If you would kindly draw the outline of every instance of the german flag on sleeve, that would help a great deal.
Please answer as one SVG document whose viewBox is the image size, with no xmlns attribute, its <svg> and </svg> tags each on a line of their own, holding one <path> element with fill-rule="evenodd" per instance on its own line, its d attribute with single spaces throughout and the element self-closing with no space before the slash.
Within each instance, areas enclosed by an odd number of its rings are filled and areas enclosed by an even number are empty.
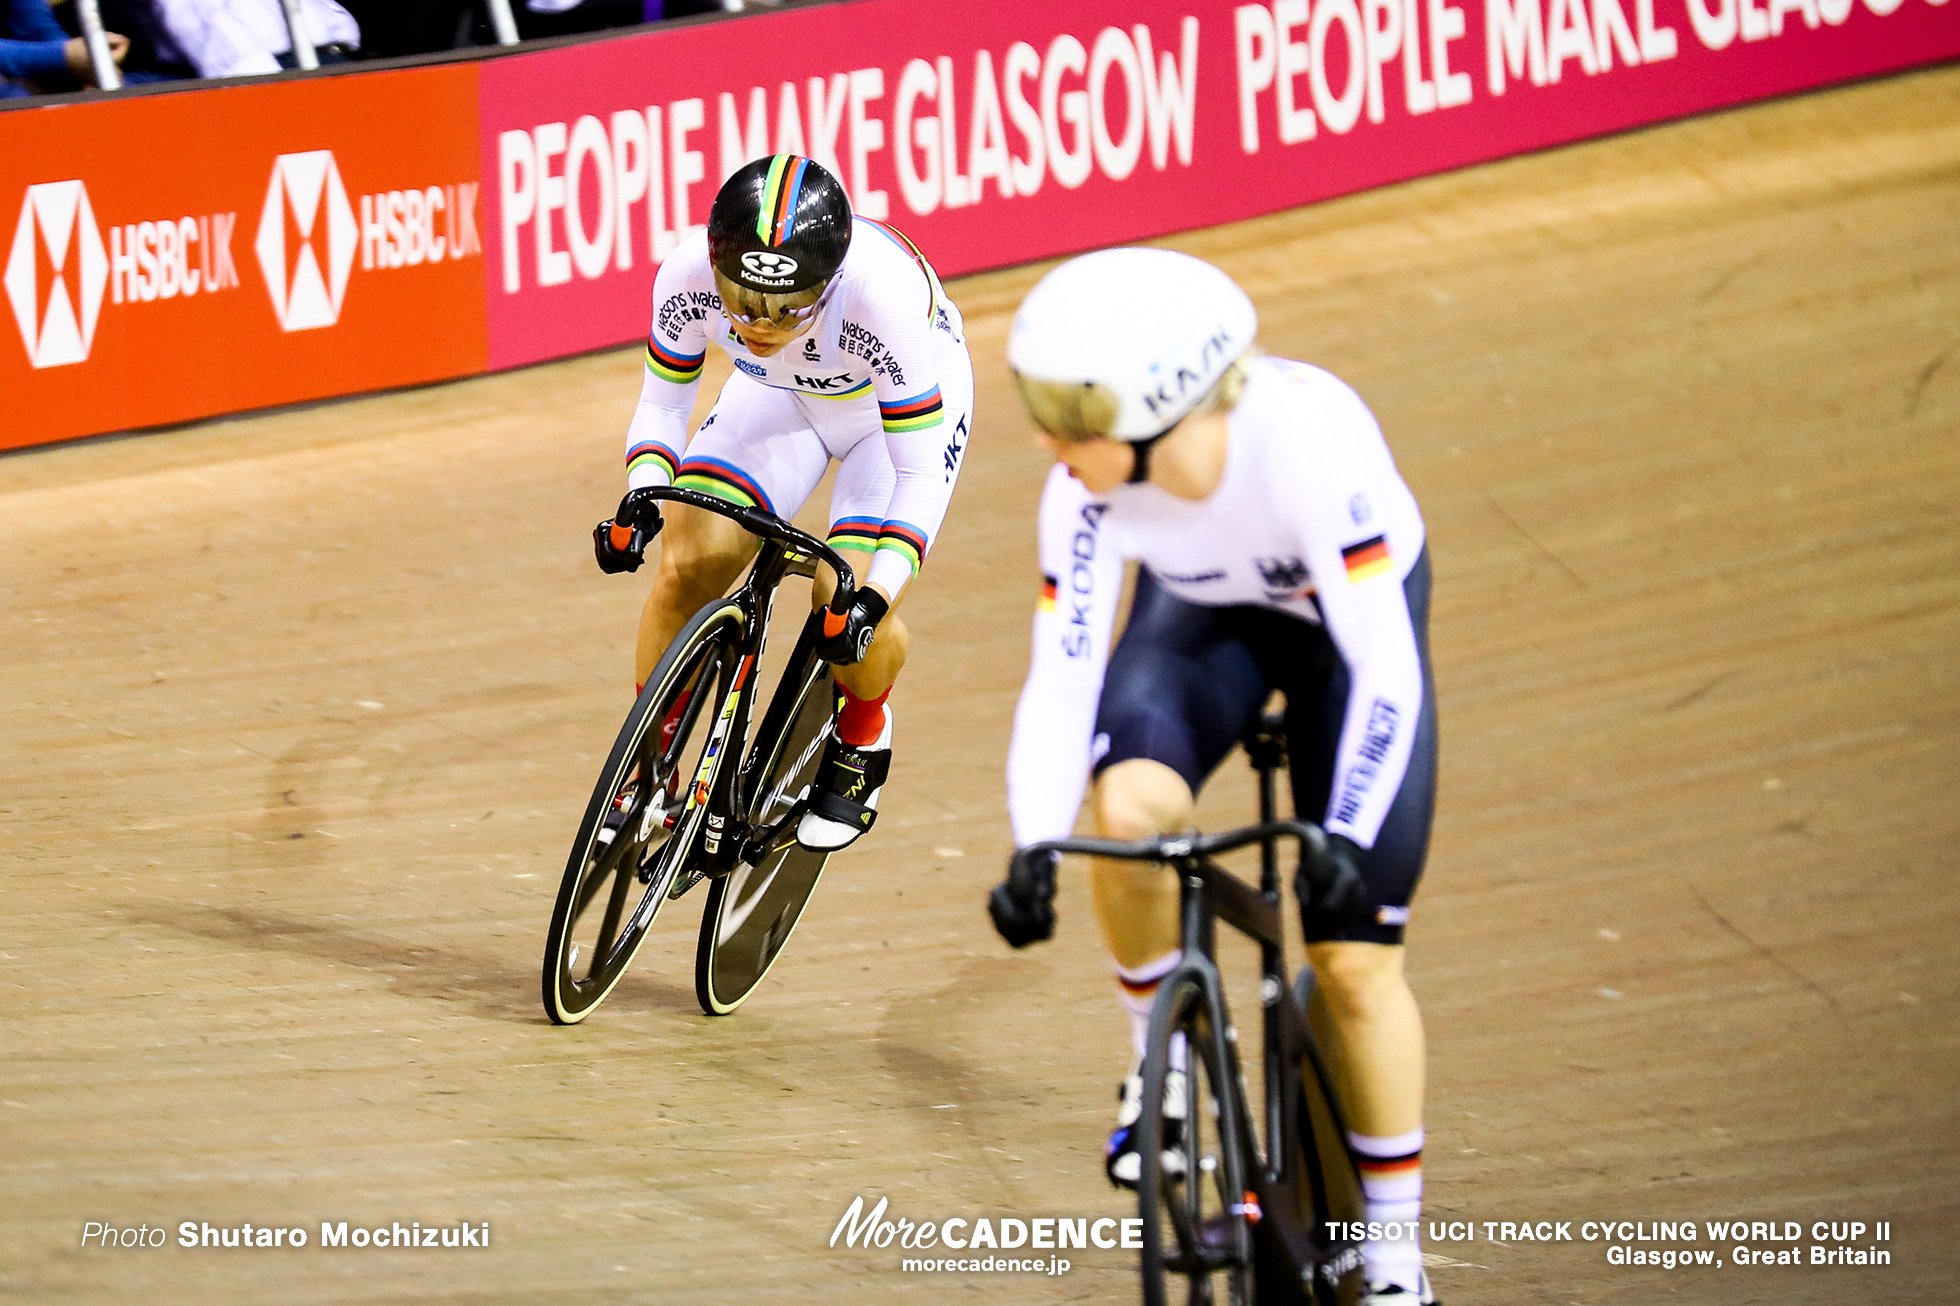
<svg viewBox="0 0 1960 1306">
<path fill-rule="evenodd" d="M 1341 551 L 1349 582 L 1358 582 L 1389 571 L 1391 564 L 1390 550 L 1384 535 L 1379 535 L 1346 547 Z"/>
<path fill-rule="evenodd" d="M 1038 603 L 1038 611 L 1050 613 L 1054 612 L 1056 608 L 1057 584 L 1056 577 L 1044 575 Z"/>
</svg>

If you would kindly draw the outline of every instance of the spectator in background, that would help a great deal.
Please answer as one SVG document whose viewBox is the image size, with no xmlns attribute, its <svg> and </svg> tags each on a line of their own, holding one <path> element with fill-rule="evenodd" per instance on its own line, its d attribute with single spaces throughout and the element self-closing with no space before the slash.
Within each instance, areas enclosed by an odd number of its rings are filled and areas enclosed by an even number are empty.
<svg viewBox="0 0 1960 1306">
<path fill-rule="evenodd" d="M 4 0 L 4 11 L 0 11 L 0 98 L 66 91 L 97 84 L 83 39 L 69 36 L 56 21 L 47 0 Z M 120 64 L 128 49 L 128 39 L 117 33 L 106 34 L 111 56 Z"/>
<path fill-rule="evenodd" d="M 512 9 L 521 39 L 530 39 L 594 31 L 607 28 L 639 24 L 644 21 L 644 0 L 513 0 Z"/>
<path fill-rule="evenodd" d="M 276 73 L 296 66 L 289 34 L 279 0 L 149 0 L 155 14 L 188 63 L 201 77 L 218 78 Z M 344 62 L 359 55 L 361 32 L 353 17 L 336 0 L 299 0 L 298 9 L 321 63 Z"/>
<path fill-rule="evenodd" d="M 643 0 L 643 19 L 648 22 L 723 11 L 731 7 L 722 0 Z"/>
<path fill-rule="evenodd" d="M 128 36 L 128 55 L 120 61 L 123 80 L 129 84 L 196 77 L 197 73 L 178 49 L 156 13 L 150 0 L 98 0 L 99 17 L 105 28 Z M 52 0 L 57 18 L 71 37 L 80 33 L 78 6 L 66 0 Z"/>
<path fill-rule="evenodd" d="M 340 0 L 360 24 L 363 58 L 387 58 L 495 43 L 492 24 L 481 0 Z M 644 12 L 648 0 L 508 0 L 521 40 L 594 31 L 652 21 Z M 695 4 L 685 12 L 720 11 L 721 0 L 667 0 L 668 6 Z M 653 8 L 658 9 L 662 0 L 652 0 Z"/>
<path fill-rule="evenodd" d="M 475 0 L 340 0 L 358 24 L 361 34 L 361 51 L 365 58 L 388 58 L 443 51 L 472 44 L 471 32 L 478 23 Z"/>
</svg>

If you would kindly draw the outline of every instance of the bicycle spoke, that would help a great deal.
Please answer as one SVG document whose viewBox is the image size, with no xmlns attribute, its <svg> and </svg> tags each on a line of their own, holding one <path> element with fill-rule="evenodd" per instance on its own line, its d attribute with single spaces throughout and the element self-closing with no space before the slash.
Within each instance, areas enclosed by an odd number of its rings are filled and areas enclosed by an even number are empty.
<svg viewBox="0 0 1960 1306">
<path fill-rule="evenodd" d="M 618 874 L 613 877 L 613 886 L 598 933 L 595 949 L 594 966 L 599 965 L 611 952 L 619 937 L 619 930 L 628 891 L 633 882 L 632 877 L 624 874 Z"/>
</svg>

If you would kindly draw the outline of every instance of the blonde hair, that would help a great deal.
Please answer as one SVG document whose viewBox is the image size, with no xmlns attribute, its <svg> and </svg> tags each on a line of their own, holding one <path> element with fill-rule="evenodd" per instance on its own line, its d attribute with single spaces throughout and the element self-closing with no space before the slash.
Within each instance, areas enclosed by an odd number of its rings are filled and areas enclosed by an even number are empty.
<svg viewBox="0 0 1960 1306">
<path fill-rule="evenodd" d="M 1109 438 L 1120 414 L 1120 401 L 1115 391 L 1102 383 L 1057 381 L 1024 376 L 1016 371 L 1014 379 L 1025 406 L 1037 424 L 1056 439 L 1072 442 Z M 1232 411 L 1240 401 L 1250 373 L 1250 364 L 1260 351 L 1252 347 L 1236 358 L 1184 416 Z"/>
</svg>

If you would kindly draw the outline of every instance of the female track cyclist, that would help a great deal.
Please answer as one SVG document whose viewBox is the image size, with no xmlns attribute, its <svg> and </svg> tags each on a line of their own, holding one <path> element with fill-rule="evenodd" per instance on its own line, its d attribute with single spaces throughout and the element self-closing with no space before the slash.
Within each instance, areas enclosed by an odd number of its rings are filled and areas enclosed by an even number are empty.
<svg viewBox="0 0 1960 1306">
<path fill-rule="evenodd" d="M 1044 592 L 1035 617 L 1030 671 L 1018 704 L 1008 766 L 1009 813 L 1019 845 L 1070 834 L 1088 782 L 1098 834 L 1128 840 L 1190 829 L 1197 790 L 1278 690 L 1285 698 L 1295 811 L 1324 825 L 1338 881 L 1366 904 L 1340 918 L 1302 907 L 1308 957 L 1317 978 L 1314 1025 L 1333 1058 L 1370 1219 L 1415 1230 L 1420 1205 L 1424 1045 L 1420 1015 L 1404 976 L 1403 930 L 1428 846 L 1437 746 L 1426 632 L 1430 577 L 1423 522 L 1369 410 L 1351 388 L 1320 368 L 1256 354 L 1254 305 L 1223 272 L 1195 258 L 1159 249 L 1112 249 L 1076 258 L 1050 272 L 1018 307 L 1008 357 L 1022 396 L 1056 458 L 1038 509 Z M 1140 1059 L 1156 984 L 1179 963 L 1176 877 L 1137 863 L 1097 862 L 1091 869 L 1092 898 Z M 1365 1244 L 1366 1304 L 1431 1302 L 1416 1237 Z M 1052 932 L 1052 866 L 1035 886 L 1001 885 L 989 904 L 1000 932 L 1019 947 Z M 1133 1186 L 1141 1168 L 1130 1129 L 1140 1114 L 1141 1079 L 1132 1066 L 1106 1156 L 1111 1180 Z M 1110 649 L 1126 558 L 1141 562 L 1127 626 Z M 1179 1084 L 1166 1113 L 1185 1110 Z"/>
<path fill-rule="evenodd" d="M 625 441 L 629 490 L 613 518 L 594 529 L 595 553 L 605 571 L 636 570 L 664 515 L 644 489 L 672 483 L 788 518 L 799 510 L 834 458 L 841 463 L 831 500 L 828 542 L 850 560 L 860 589 L 845 622 L 819 648 L 835 668 L 843 704 L 797 837 L 809 848 L 840 849 L 870 828 L 890 759 L 893 721 L 886 699 L 907 655 L 907 633 L 895 607 L 926 556 L 948 508 L 968 439 L 973 387 L 961 318 L 923 254 L 889 226 L 853 216 L 841 184 L 809 158 L 778 154 L 744 165 L 718 191 L 705 232 L 683 242 L 662 263 L 656 276 L 642 392 Z M 757 541 L 731 519 L 670 503 L 664 545 L 639 628 L 635 679 L 643 685 L 664 650 L 698 607 L 725 594 L 757 550 Z M 686 431 L 708 343 L 724 349 L 736 369 L 691 442 Z"/>
</svg>

